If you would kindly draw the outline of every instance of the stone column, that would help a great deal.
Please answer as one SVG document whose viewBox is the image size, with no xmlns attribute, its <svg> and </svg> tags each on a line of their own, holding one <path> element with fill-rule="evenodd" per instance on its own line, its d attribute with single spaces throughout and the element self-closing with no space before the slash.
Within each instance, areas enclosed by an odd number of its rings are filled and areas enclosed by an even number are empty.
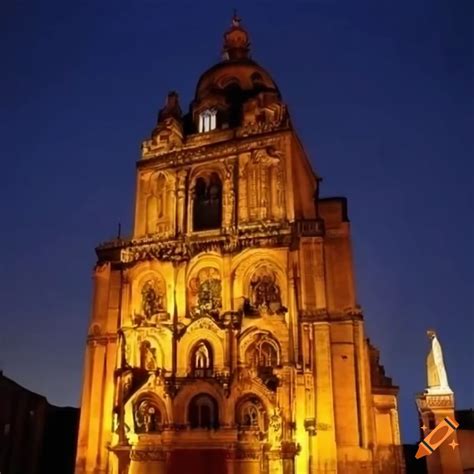
<svg viewBox="0 0 474 474">
<path fill-rule="evenodd" d="M 104 391 L 104 375 L 106 355 L 106 346 L 101 342 L 94 340 L 89 343 L 93 346 L 92 367 L 92 377 L 90 389 L 91 398 L 89 415 L 90 419 L 90 423 L 87 432 L 87 441 L 86 472 L 91 472 L 99 466 L 101 458 L 101 447 L 100 442 L 102 431 L 101 421 L 102 415 L 102 410 Z"/>
<path fill-rule="evenodd" d="M 161 448 L 142 448 L 136 447 L 131 453 L 131 459 L 129 471 L 129 474 L 166 474 L 166 469 L 167 453 Z"/>
<path fill-rule="evenodd" d="M 94 358 L 94 352 L 95 346 L 92 344 L 87 344 L 86 349 L 84 366 L 83 389 L 81 400 L 81 404 L 80 421 L 76 457 L 76 461 L 75 474 L 81 474 L 85 473 L 88 442 L 88 434 L 90 418 L 90 390 L 93 373 L 92 372 L 92 362 Z"/>
<path fill-rule="evenodd" d="M 361 447 L 367 449 L 369 446 L 369 420 L 368 391 L 370 390 L 368 386 L 369 382 L 369 375 L 366 371 L 366 366 L 364 358 L 364 348 L 366 343 L 365 340 L 362 321 L 354 321 L 353 325 L 354 335 L 355 365 L 356 363 L 356 381 L 358 393 L 359 425 Z"/>
<path fill-rule="evenodd" d="M 247 163 L 250 158 L 250 153 L 246 153 L 240 157 L 239 164 L 239 173 L 238 204 L 238 220 L 240 224 L 248 221 L 248 210 L 247 187 L 247 178 L 248 178 L 246 169 Z"/>
<path fill-rule="evenodd" d="M 121 304 L 120 325 L 122 326 L 129 325 L 130 323 L 132 312 L 132 308 L 130 308 L 131 287 L 130 282 L 129 274 L 129 270 L 124 270 L 122 276 Z"/>
<path fill-rule="evenodd" d="M 223 219 L 222 226 L 225 230 L 229 230 L 233 226 L 234 214 L 235 193 L 234 192 L 234 174 L 233 170 L 234 166 L 233 162 L 225 164 L 225 176 L 223 186 Z"/>
<path fill-rule="evenodd" d="M 298 474 L 295 470 L 295 456 L 298 454 L 299 450 L 297 446 L 294 442 L 282 442 L 281 447 L 282 473 L 283 474 Z"/>
<path fill-rule="evenodd" d="M 97 265 L 94 270 L 93 284 L 94 288 L 93 305 L 91 322 L 91 326 L 95 324 L 99 324 L 99 331 L 101 332 L 106 330 L 107 313 L 109 297 L 109 290 L 111 274 L 111 266 L 110 261 L 101 265 Z"/>
<path fill-rule="evenodd" d="M 268 474 L 283 474 L 283 466 L 281 456 L 281 451 L 279 450 L 270 450 L 267 455 L 268 459 L 268 463 L 269 467 Z"/>
<path fill-rule="evenodd" d="M 288 311 L 286 316 L 290 332 L 289 337 L 289 352 L 290 350 L 289 362 L 292 363 L 298 361 L 298 323 L 296 297 L 296 290 L 294 270 L 293 264 L 290 268 L 288 283 L 288 303 L 287 301 Z"/>
<path fill-rule="evenodd" d="M 113 448 L 111 450 L 115 456 L 116 459 L 111 458 L 111 464 L 109 464 L 109 471 L 112 464 L 112 472 L 118 474 L 129 474 L 130 456 L 130 446 L 117 446 Z"/>
<path fill-rule="evenodd" d="M 184 234 L 185 229 L 184 224 L 185 208 L 186 184 L 187 170 L 182 170 L 178 172 L 177 189 L 177 209 L 176 213 L 177 217 L 176 230 L 178 235 Z"/>
</svg>

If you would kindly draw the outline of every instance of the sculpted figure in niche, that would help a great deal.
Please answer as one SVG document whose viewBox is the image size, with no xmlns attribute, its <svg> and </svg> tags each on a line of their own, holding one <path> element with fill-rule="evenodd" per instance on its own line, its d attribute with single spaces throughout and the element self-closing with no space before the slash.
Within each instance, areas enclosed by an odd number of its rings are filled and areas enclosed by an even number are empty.
<svg viewBox="0 0 474 474">
<path fill-rule="evenodd" d="M 250 284 L 250 299 L 252 306 L 262 311 L 266 311 L 271 314 L 280 312 L 283 308 L 282 304 L 280 287 L 278 286 L 275 273 L 266 267 L 261 267 L 252 277 Z"/>
<path fill-rule="evenodd" d="M 142 289 L 142 307 L 143 313 L 147 319 L 154 315 L 163 310 L 163 300 L 162 295 L 157 294 L 153 280 L 148 280 L 145 284 Z"/>
<path fill-rule="evenodd" d="M 253 221 L 263 221 L 271 219 L 280 219 L 283 215 L 282 177 L 281 166 L 280 162 L 281 156 L 280 152 L 272 148 L 255 150 L 245 166 L 244 174 L 246 178 L 246 191 L 248 206 L 248 217 Z"/>
<path fill-rule="evenodd" d="M 158 279 L 149 279 L 144 284 L 141 290 L 141 314 L 135 314 L 135 323 L 139 325 L 156 325 L 157 319 L 166 319 L 165 302 L 165 291 L 164 282 Z"/>
<path fill-rule="evenodd" d="M 143 341 L 140 346 L 140 367 L 148 371 L 153 371 L 157 369 L 156 354 L 156 349 L 152 347 L 149 341 Z"/>
<path fill-rule="evenodd" d="M 193 317 L 198 317 L 206 314 L 216 318 L 218 317 L 222 304 L 222 299 L 221 295 L 222 291 L 222 286 L 219 271 L 211 267 L 206 267 L 199 271 L 196 277 L 190 280 L 190 294 L 191 312 Z"/>
<path fill-rule="evenodd" d="M 162 421 L 161 417 L 161 413 L 157 406 L 153 402 L 149 400 L 144 400 L 139 403 L 135 410 L 135 431 L 138 433 L 152 433 L 160 431 L 160 426 Z"/>
<path fill-rule="evenodd" d="M 274 413 L 270 418 L 269 429 L 269 442 L 274 445 L 280 443 L 282 438 L 282 432 L 283 422 L 280 408 L 276 407 Z"/>
<path fill-rule="evenodd" d="M 208 377 L 212 376 L 213 370 L 213 357 L 212 350 L 207 342 L 202 341 L 193 349 L 191 362 L 192 368 L 192 372 L 195 377 Z"/>
<path fill-rule="evenodd" d="M 207 347 L 203 344 L 202 343 L 198 349 L 197 349 L 195 357 L 195 368 L 198 369 L 208 369 L 210 366 L 210 359 Z"/>
</svg>

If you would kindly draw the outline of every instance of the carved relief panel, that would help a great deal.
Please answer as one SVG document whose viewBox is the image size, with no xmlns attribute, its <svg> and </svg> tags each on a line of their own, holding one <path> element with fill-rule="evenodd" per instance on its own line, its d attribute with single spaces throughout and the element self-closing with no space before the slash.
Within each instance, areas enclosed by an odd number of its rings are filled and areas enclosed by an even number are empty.
<svg viewBox="0 0 474 474">
<path fill-rule="evenodd" d="M 156 433 L 161 431 L 162 427 L 162 415 L 160 409 L 154 401 L 150 399 L 144 399 L 134 406 L 134 411 L 135 433 Z"/>
<path fill-rule="evenodd" d="M 234 178 L 234 161 L 230 161 L 225 163 L 225 173 L 223 191 L 223 228 L 228 229 L 232 227 L 234 223 L 235 201 Z"/>
<path fill-rule="evenodd" d="M 269 267 L 265 265 L 258 268 L 251 276 L 248 289 L 248 297 L 245 298 L 243 311 L 246 316 L 256 316 L 264 314 L 283 314 L 288 310 L 283 306 L 282 301 L 281 289 L 275 272 Z"/>
<path fill-rule="evenodd" d="M 219 271 L 212 267 L 204 267 L 194 277 L 190 279 L 188 287 L 188 301 L 191 317 L 196 318 L 201 316 L 208 315 L 217 318 L 222 306 L 222 286 L 221 277 Z"/>
<path fill-rule="evenodd" d="M 133 324 L 139 326 L 144 325 L 146 326 L 155 325 L 159 322 L 168 318 L 166 298 L 166 285 L 164 280 L 159 274 L 150 274 L 141 280 L 137 288 L 137 294 L 133 295 L 134 305 L 132 320 Z"/>
<path fill-rule="evenodd" d="M 284 208 L 285 204 L 284 189 L 284 182 L 282 156 L 281 152 L 272 147 L 268 147 L 264 149 L 258 149 L 246 154 L 241 157 L 239 169 L 239 216 L 241 222 L 256 222 L 272 220 L 280 220 L 285 216 Z"/>
</svg>

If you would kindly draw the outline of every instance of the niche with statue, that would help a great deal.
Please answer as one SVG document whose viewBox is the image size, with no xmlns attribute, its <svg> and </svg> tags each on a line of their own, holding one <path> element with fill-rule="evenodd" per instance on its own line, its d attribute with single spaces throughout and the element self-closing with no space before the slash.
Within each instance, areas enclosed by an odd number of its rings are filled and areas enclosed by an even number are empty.
<svg viewBox="0 0 474 474">
<path fill-rule="evenodd" d="M 244 297 L 243 310 L 244 315 L 248 317 L 258 317 L 266 314 L 271 315 L 278 314 L 282 315 L 287 312 L 287 308 L 283 306 L 282 301 L 281 290 L 275 272 L 267 266 L 261 266 L 251 277 L 248 289 L 248 296 Z"/>
<path fill-rule="evenodd" d="M 146 433 L 159 433 L 162 429 L 162 414 L 157 404 L 154 400 L 146 398 L 137 403 L 134 408 L 134 415 L 135 431 L 137 434 Z"/>
<path fill-rule="evenodd" d="M 207 267 L 200 270 L 195 277 L 190 279 L 188 291 L 188 297 L 191 317 L 194 319 L 207 315 L 217 319 L 220 313 L 222 306 L 222 284 L 220 274 L 217 269 L 211 267 Z"/>
<path fill-rule="evenodd" d="M 156 277 L 145 280 L 140 289 L 140 309 L 135 311 L 133 317 L 134 324 L 140 326 L 156 326 L 159 322 L 169 320 L 169 315 L 166 310 L 166 289 L 164 279 Z"/>
</svg>

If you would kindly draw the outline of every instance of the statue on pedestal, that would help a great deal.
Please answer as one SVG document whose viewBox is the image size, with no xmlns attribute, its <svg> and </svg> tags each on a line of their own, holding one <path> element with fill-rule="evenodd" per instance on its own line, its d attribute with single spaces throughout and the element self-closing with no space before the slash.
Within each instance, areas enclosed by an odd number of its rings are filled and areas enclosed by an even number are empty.
<svg viewBox="0 0 474 474">
<path fill-rule="evenodd" d="M 427 334 L 431 342 L 431 349 L 427 357 L 427 385 L 426 394 L 451 394 L 453 393 L 448 383 L 447 375 L 443 359 L 443 355 L 441 347 L 434 330 L 428 330 Z"/>
</svg>

